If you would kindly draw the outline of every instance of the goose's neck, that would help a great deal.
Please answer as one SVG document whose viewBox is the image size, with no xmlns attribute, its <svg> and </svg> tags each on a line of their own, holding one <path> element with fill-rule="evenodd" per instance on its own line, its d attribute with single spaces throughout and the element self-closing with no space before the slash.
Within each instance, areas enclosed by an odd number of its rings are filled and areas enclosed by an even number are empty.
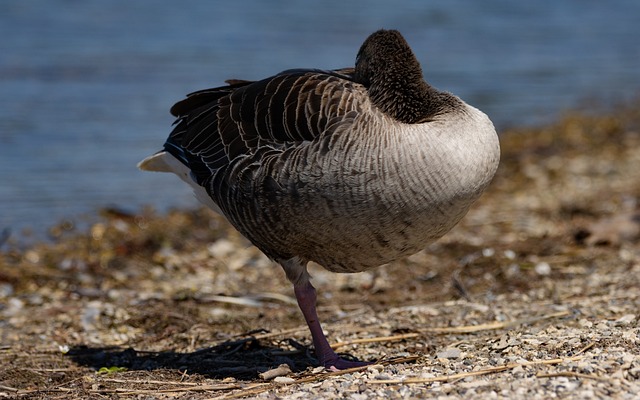
<svg viewBox="0 0 640 400">
<path fill-rule="evenodd" d="M 386 114 L 395 119 L 401 122 L 410 124 L 427 122 L 438 115 L 443 114 L 453 109 L 460 102 L 456 97 L 444 92 L 439 91 L 429 85 L 420 77 L 419 80 L 412 82 L 400 82 L 388 81 L 383 85 L 373 85 L 369 88 L 369 92 L 372 102 Z"/>
</svg>

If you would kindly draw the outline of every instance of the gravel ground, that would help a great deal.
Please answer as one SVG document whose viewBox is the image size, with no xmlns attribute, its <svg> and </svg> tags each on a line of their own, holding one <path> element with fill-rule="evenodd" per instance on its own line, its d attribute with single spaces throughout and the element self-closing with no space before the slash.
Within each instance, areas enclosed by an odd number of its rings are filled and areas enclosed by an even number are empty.
<svg viewBox="0 0 640 400">
<path fill-rule="evenodd" d="M 216 216 L 206 210 L 176 211 L 161 216 L 148 209 L 137 213 L 108 209 L 85 233 L 66 221 L 51 229 L 51 242 L 24 246 L 17 239 L 4 237 L 0 260 L 0 397 L 48 399 L 114 398 L 161 399 L 262 398 L 302 399 L 313 398 L 467 398 L 550 399 L 638 398 L 640 390 L 640 108 L 636 103 L 605 116 L 569 115 L 554 124 L 542 128 L 502 132 L 503 160 L 497 176 L 484 197 L 449 235 L 418 254 L 370 272 L 341 276 L 311 267 L 319 295 L 319 311 L 330 340 L 345 355 L 376 362 L 369 367 L 334 373 L 315 368 L 309 335 L 283 272 Z"/>
</svg>

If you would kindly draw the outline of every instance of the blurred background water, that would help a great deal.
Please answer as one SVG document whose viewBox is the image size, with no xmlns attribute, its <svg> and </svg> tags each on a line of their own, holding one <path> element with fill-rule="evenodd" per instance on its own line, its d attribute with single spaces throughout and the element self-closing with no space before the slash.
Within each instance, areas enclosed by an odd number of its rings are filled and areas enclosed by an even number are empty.
<svg viewBox="0 0 640 400">
<path fill-rule="evenodd" d="M 356 52 L 367 35 L 380 27 L 400 29 L 420 59 L 427 80 L 433 85 L 456 94 L 489 114 L 499 129 L 550 122 L 564 111 L 592 102 L 605 106 L 636 97 L 640 86 L 640 2 L 633 0 L 596 1 L 583 0 L 515 2 L 506 0 L 350 1 L 297 2 L 284 0 L 254 1 L 80 0 L 18 0 L 0 2 L 0 229 L 19 231 L 28 227 L 39 233 L 60 220 L 90 213 L 107 205 L 134 211 L 147 204 L 160 210 L 197 205 L 188 188 L 172 175 L 137 172 L 136 162 L 160 148 L 173 121 L 167 109 L 189 91 L 221 85 L 228 78 L 258 79 L 293 67 L 336 68 L 353 65 Z"/>
</svg>

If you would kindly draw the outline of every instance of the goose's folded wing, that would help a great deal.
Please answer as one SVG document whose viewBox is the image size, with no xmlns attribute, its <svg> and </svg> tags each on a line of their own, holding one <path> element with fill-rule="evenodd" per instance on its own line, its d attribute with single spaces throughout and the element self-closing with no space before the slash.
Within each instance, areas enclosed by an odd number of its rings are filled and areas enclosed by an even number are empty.
<svg viewBox="0 0 640 400">
<path fill-rule="evenodd" d="M 254 154 L 261 148 L 282 149 L 315 139 L 323 135 L 329 135 L 340 126 L 351 123 L 360 111 L 364 88 L 353 81 L 351 68 L 333 71 L 307 70 L 289 70 L 270 78 L 255 82 L 232 80 L 227 86 L 199 91 L 191 94 L 184 100 L 175 104 L 170 111 L 177 116 L 176 126 L 165 145 L 165 149 L 186 163 L 200 182 L 210 178 L 217 170 L 230 164 L 237 158 Z"/>
</svg>

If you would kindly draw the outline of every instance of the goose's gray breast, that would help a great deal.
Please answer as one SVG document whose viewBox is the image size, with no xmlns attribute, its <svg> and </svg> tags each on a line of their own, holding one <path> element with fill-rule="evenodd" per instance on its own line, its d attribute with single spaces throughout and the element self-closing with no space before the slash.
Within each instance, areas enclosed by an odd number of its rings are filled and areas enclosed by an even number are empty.
<svg viewBox="0 0 640 400">
<path fill-rule="evenodd" d="M 233 204 L 229 217 L 234 225 L 274 260 L 296 257 L 317 262 L 329 269 L 342 272 L 354 272 L 377 266 L 420 250 L 428 243 L 442 236 L 458 222 L 489 182 L 495 171 L 499 156 L 493 127 L 484 114 L 471 108 L 426 124 L 401 124 L 377 111 L 363 96 L 360 111 L 353 122 L 346 123 L 332 133 L 240 165 L 234 187 L 227 191 L 226 203 Z"/>
</svg>

